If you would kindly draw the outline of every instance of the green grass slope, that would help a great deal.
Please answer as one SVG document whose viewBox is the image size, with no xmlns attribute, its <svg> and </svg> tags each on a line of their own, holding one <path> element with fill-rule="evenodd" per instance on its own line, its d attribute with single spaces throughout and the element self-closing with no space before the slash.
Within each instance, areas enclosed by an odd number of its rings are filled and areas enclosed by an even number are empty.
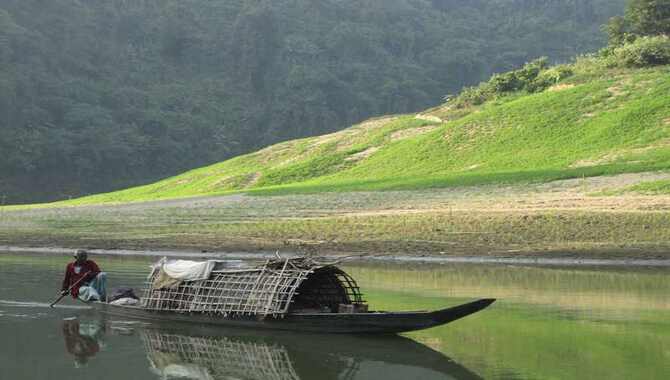
<svg viewBox="0 0 670 380">
<path fill-rule="evenodd" d="M 477 106 L 458 108 L 448 103 L 418 115 L 390 116 L 371 120 L 333 134 L 284 142 L 259 151 L 195 170 L 149 185 L 67 201 L 59 204 L 86 204 L 139 201 L 240 192 L 267 194 L 299 192 L 346 191 L 429 188 L 507 182 L 533 182 L 576 177 L 670 169 L 670 66 L 640 69 L 596 69 L 578 62 L 572 68 L 574 75 L 539 93 L 517 92 Z"/>
</svg>

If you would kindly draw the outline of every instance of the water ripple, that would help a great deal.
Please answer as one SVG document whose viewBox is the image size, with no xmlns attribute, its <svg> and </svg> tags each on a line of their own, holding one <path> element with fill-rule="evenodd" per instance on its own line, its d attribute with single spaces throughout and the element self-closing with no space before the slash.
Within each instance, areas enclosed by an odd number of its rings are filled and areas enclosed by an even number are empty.
<svg viewBox="0 0 670 380">
<path fill-rule="evenodd" d="M 50 308 L 50 303 L 34 302 L 26 301 L 4 300 L 0 300 L 0 306 L 14 307 L 37 308 Z M 54 308 L 63 309 L 74 309 L 81 310 L 90 309 L 90 306 L 62 305 L 55 305 Z"/>
</svg>

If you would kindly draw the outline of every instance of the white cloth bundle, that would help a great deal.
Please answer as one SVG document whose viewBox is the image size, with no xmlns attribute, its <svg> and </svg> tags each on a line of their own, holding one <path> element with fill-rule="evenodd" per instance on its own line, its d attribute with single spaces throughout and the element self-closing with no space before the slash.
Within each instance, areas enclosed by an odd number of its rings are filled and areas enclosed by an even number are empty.
<svg viewBox="0 0 670 380">
<path fill-rule="evenodd" d="M 111 305 L 124 306 L 131 306 L 136 305 L 140 302 L 137 299 L 128 297 L 124 297 L 126 298 L 121 298 L 114 301 L 110 302 Z"/>
<path fill-rule="evenodd" d="M 163 379 L 183 379 L 206 380 L 214 380 L 208 369 L 196 364 L 184 363 L 171 363 L 170 361 L 179 360 L 174 358 L 168 353 L 159 352 L 161 353 L 152 353 L 158 362 L 164 362 L 162 363 L 154 363 L 150 357 L 150 370 Z"/>
<path fill-rule="evenodd" d="M 162 269 L 168 276 L 174 279 L 185 281 L 203 280 L 209 278 L 216 264 L 216 260 L 210 260 L 202 262 L 183 260 L 167 260 L 164 256 L 157 264 L 153 266 L 153 271 Z"/>
</svg>

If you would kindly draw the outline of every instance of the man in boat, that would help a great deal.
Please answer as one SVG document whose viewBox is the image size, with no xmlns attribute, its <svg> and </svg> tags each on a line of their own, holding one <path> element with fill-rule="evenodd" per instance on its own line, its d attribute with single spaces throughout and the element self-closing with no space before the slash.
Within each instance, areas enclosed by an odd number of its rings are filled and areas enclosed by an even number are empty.
<svg viewBox="0 0 670 380">
<path fill-rule="evenodd" d="M 97 264 L 93 261 L 88 259 L 88 253 L 84 250 L 77 250 L 74 255 L 75 261 L 68 264 L 66 270 L 62 285 L 61 295 L 65 295 L 69 292 L 74 299 L 79 299 L 85 302 L 96 301 L 106 301 L 106 273 L 101 272 Z"/>
</svg>

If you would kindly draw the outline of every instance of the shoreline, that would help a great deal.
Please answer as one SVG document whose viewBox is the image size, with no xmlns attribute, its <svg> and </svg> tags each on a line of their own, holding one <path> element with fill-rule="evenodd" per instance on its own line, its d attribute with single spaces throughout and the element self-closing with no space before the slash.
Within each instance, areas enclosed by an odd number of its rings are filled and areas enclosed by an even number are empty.
<svg viewBox="0 0 670 380">
<path fill-rule="evenodd" d="M 463 263 L 487 263 L 533 265 L 639 265 L 670 266 L 670 195 L 651 196 L 631 194 L 608 196 L 592 194 L 655 178 L 660 174 L 640 173 L 574 180 L 563 180 L 539 184 L 474 186 L 470 187 L 408 191 L 329 193 L 259 197 L 246 195 L 220 196 L 168 200 L 129 204 L 4 211 L 0 208 L 0 250 L 60 254 L 76 248 L 83 248 L 118 256 L 172 256 L 263 259 L 277 251 L 292 254 L 313 254 L 335 257 L 346 255 L 390 262 Z"/>
<path fill-rule="evenodd" d="M 422 255 L 416 256 L 392 254 L 383 255 L 347 254 L 343 252 L 338 254 L 329 254 L 323 255 L 337 259 L 345 259 L 356 262 L 406 263 L 429 264 L 481 264 L 504 265 L 557 266 L 600 267 L 670 267 L 670 259 L 638 258 L 584 258 L 551 256 L 535 257 L 529 257 L 527 253 L 519 257 L 496 255 L 486 256 L 482 255 L 464 256 Z M 111 257 L 127 257 L 150 258 L 166 257 L 175 258 L 231 260 L 259 260 L 275 257 L 276 253 L 267 251 L 253 252 L 189 251 L 167 250 L 140 250 L 118 249 L 113 250 L 105 249 L 89 249 L 90 254 Z M 18 254 L 70 256 L 74 249 L 59 247 L 30 247 L 4 246 L 0 245 L 0 255 L 14 255 Z M 287 257 L 299 256 L 300 252 L 281 252 L 280 256 Z"/>
</svg>

